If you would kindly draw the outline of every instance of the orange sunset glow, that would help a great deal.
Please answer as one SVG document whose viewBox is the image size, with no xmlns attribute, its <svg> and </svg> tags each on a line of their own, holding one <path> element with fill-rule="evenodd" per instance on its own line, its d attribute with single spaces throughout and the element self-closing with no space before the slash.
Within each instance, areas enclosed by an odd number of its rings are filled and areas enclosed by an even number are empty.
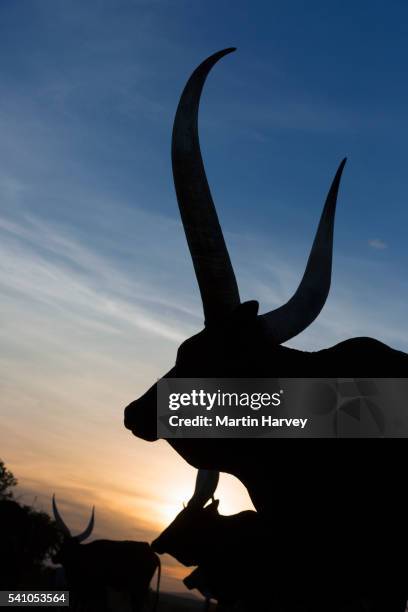
<svg viewBox="0 0 408 612">
<path fill-rule="evenodd" d="M 108 386 L 106 370 L 92 380 L 80 365 L 70 364 L 74 370 L 70 375 L 79 377 L 76 386 L 57 385 L 58 376 L 63 378 L 64 370 L 58 371 L 54 362 L 54 382 L 30 379 L 30 368 L 26 370 L 27 379 L 21 378 L 19 386 L 7 385 L 7 395 L 3 400 L 8 414 L 2 425 L 0 437 L 2 457 L 18 478 L 17 497 L 51 514 L 51 495 L 55 492 L 61 513 L 73 533 L 81 531 L 88 522 L 92 505 L 96 505 L 96 523 L 92 538 L 127 539 L 151 541 L 169 524 L 192 494 L 194 488 L 195 470 L 189 466 L 163 441 L 152 444 L 134 438 L 122 425 L 122 408 L 125 402 L 124 394 L 111 392 L 106 399 L 102 397 Z M 226 514 L 253 507 L 245 489 L 235 478 L 223 475 L 217 493 L 220 500 L 220 511 Z M 163 558 L 164 570 L 163 589 L 173 591 L 187 591 L 180 580 L 191 571 L 167 556 Z M 38 346 L 38 359 L 34 367 L 39 369 L 41 356 L 46 354 Z M 82 380 L 86 393 L 78 385 Z"/>
</svg>

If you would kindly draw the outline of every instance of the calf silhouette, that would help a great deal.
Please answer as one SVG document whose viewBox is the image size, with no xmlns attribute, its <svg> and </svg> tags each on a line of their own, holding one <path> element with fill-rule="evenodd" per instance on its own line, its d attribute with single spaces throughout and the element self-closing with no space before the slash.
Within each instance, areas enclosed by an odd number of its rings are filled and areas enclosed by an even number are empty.
<svg viewBox="0 0 408 612">
<path fill-rule="evenodd" d="M 229 516 L 220 515 L 218 511 L 219 500 L 213 499 L 220 473 L 201 469 L 197 475 L 195 491 L 187 505 L 157 539 L 152 542 L 152 549 L 159 554 L 168 553 L 185 566 L 199 566 L 183 581 L 189 589 L 197 589 L 206 597 L 210 597 L 222 604 L 233 604 L 246 600 L 254 602 L 254 583 L 258 594 L 262 583 L 261 575 L 265 573 L 260 562 L 259 545 L 262 537 L 266 535 L 259 517 L 256 512 L 248 510 Z M 264 591 L 262 595 L 269 599 L 271 594 Z M 205 506 L 211 498 L 211 503 Z"/>
<path fill-rule="evenodd" d="M 91 535 L 94 525 L 94 508 L 87 528 L 80 534 L 73 536 L 60 515 L 54 495 L 53 500 L 53 511 L 55 519 L 64 536 L 62 544 L 59 550 L 53 558 L 53 562 L 63 566 L 73 602 L 73 608 L 100 611 L 114 609 L 116 605 L 108 602 L 115 601 L 119 595 L 124 595 L 132 612 L 139 612 L 142 608 L 148 593 L 150 583 L 157 568 L 158 570 L 157 591 L 154 609 L 156 609 L 160 580 L 160 572 L 161 566 L 159 557 L 153 552 L 149 544 L 145 542 L 101 540 L 96 540 L 87 544 L 82 543 Z"/>
<path fill-rule="evenodd" d="M 181 96 L 174 123 L 172 142 L 173 175 L 180 212 L 202 299 L 205 323 L 204 329 L 184 342 L 179 348 L 175 365 L 165 376 L 185 378 L 239 378 L 360 376 L 365 377 L 405 377 L 408 372 L 408 355 L 371 338 L 352 338 L 326 349 L 312 353 L 289 348 L 282 345 L 307 328 L 319 314 L 328 296 L 331 278 L 334 221 L 337 197 L 345 159 L 341 163 L 330 187 L 302 280 L 287 304 L 259 316 L 257 301 L 241 302 L 236 280 L 205 174 L 198 138 L 198 112 L 202 88 L 209 72 L 216 62 L 235 49 L 226 49 L 207 58 L 192 74 Z M 288 548 L 298 551 L 310 549 L 321 555 L 328 555 L 329 564 L 344 553 L 343 564 L 348 565 L 351 551 L 362 559 L 361 584 L 378 584 L 378 573 L 368 571 L 369 560 L 391 558 L 397 566 L 403 567 L 401 534 L 405 529 L 405 516 L 401 498 L 402 466 L 405 460 L 401 444 L 395 442 L 380 453 L 373 441 L 344 440 L 339 443 L 327 440 L 231 439 L 168 439 L 169 443 L 188 463 L 197 468 L 228 472 L 239 478 L 247 488 L 257 510 L 279 525 L 303 524 L 304 528 L 296 533 L 288 529 L 278 534 L 275 543 L 279 554 Z M 156 421 L 157 386 L 153 385 L 144 395 L 129 405 L 125 411 L 125 426 L 138 437 L 151 441 L 157 440 Z M 328 541 L 340 542 L 338 547 L 327 550 Z M 388 583 L 384 574 L 379 577 Z"/>
</svg>

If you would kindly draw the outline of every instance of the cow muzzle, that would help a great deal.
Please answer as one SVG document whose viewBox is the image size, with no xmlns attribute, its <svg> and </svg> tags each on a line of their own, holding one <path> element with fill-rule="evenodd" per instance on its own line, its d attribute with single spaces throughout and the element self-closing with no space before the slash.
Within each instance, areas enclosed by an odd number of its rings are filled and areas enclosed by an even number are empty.
<svg viewBox="0 0 408 612">
<path fill-rule="evenodd" d="M 156 409 L 156 401 L 151 401 L 151 397 L 146 399 L 146 393 L 143 397 L 133 402 L 126 407 L 124 413 L 124 426 L 128 429 L 137 437 L 152 442 L 157 440 Z"/>
<path fill-rule="evenodd" d="M 158 538 L 151 543 L 151 548 L 155 553 L 159 554 L 163 554 L 167 551 L 165 551 L 163 545 L 160 541 L 160 538 Z"/>
<path fill-rule="evenodd" d="M 154 441 L 158 440 L 157 433 L 157 422 L 156 418 L 157 412 L 157 386 L 155 383 L 143 396 L 129 404 L 125 409 L 124 414 L 124 424 L 127 429 L 131 430 L 134 435 L 147 441 Z M 175 376 L 175 367 L 166 374 L 164 378 Z"/>
</svg>

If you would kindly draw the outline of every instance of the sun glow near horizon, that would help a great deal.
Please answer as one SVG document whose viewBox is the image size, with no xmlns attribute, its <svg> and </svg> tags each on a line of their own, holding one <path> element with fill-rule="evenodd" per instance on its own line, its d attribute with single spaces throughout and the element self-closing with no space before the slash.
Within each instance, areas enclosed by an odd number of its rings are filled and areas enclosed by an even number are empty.
<svg viewBox="0 0 408 612">
<path fill-rule="evenodd" d="M 30 504 L 52 516 L 51 501 L 52 493 L 56 493 L 57 503 L 64 520 L 73 534 L 81 533 L 88 523 L 92 508 L 95 504 L 95 528 L 90 540 L 102 538 L 122 540 L 152 541 L 170 524 L 193 494 L 196 474 L 196 470 L 189 466 L 166 442 L 145 443 L 132 437 L 128 432 L 118 434 L 112 430 L 110 448 L 105 448 L 103 454 L 94 452 L 92 445 L 88 445 L 88 455 L 85 454 L 86 440 L 78 439 L 77 448 L 73 448 L 72 440 L 61 443 L 59 456 L 49 447 L 45 436 L 41 448 L 35 448 L 34 440 L 28 445 L 27 438 L 17 431 L 1 429 L 0 436 L 2 458 L 20 481 L 16 491 L 17 498 L 23 503 Z M 223 514 L 229 514 L 253 507 L 247 492 L 241 483 L 232 476 L 221 474 L 216 496 L 220 501 L 219 511 Z M 182 566 L 167 554 L 162 558 L 163 570 L 163 590 L 186 593 L 182 580 L 192 570 Z"/>
<path fill-rule="evenodd" d="M 255 509 L 245 488 L 237 479 L 230 475 L 226 474 L 221 474 L 219 484 L 214 497 L 220 501 L 219 508 L 220 513 L 226 515 L 237 513 L 243 510 Z M 181 511 L 192 495 L 194 487 L 191 486 L 191 478 L 188 483 L 178 481 L 176 485 L 171 487 L 169 494 L 171 501 L 159 504 L 158 509 L 159 514 L 162 519 L 165 526 L 169 524 L 175 517 Z M 195 479 L 195 469 L 193 476 Z"/>
<path fill-rule="evenodd" d="M 1 439 L 2 457 L 19 480 L 19 492 L 23 493 L 23 501 L 27 503 L 30 496 L 36 493 L 42 507 L 50 513 L 51 497 L 54 491 L 68 525 L 74 531 L 80 531 L 92 507 L 96 506 L 96 518 L 95 532 L 109 538 L 110 531 L 117 537 L 128 537 L 135 531 L 156 537 L 175 517 L 192 496 L 197 471 L 186 463 L 166 442 L 146 443 L 136 439 L 126 432 L 124 436 L 111 430 L 110 446 L 101 454 L 96 452 L 92 444 L 87 444 L 87 431 L 84 427 L 83 438 L 78 434 L 74 453 L 70 439 L 60 441 L 58 456 L 54 448 L 52 431 L 48 430 L 49 438 L 44 438 L 40 452 L 35 446 L 25 447 L 20 432 L 8 430 L 8 434 Z M 254 507 L 245 488 L 233 475 L 221 474 L 215 497 L 220 500 L 219 509 L 221 514 L 231 514 Z M 118 526 L 114 527 L 115 517 L 119 517 Z"/>
</svg>

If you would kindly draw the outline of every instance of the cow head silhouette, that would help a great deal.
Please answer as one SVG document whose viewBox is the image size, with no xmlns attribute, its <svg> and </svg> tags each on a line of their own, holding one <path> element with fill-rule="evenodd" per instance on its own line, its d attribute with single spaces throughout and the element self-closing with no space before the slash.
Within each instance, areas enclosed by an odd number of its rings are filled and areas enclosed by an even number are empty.
<svg viewBox="0 0 408 612">
<path fill-rule="evenodd" d="M 218 512 L 219 500 L 214 498 L 219 478 L 219 471 L 199 470 L 197 474 L 194 494 L 186 506 L 152 544 L 152 549 L 159 554 L 168 553 L 187 566 L 198 565 L 201 572 L 218 566 L 218 573 L 220 565 L 225 566 L 229 563 L 232 568 L 239 558 L 251 559 L 260 542 L 265 543 L 269 536 L 255 511 L 249 510 L 230 515 L 223 515 Z"/>
<path fill-rule="evenodd" d="M 77 551 L 83 541 L 84 542 L 91 535 L 94 527 L 95 513 L 95 508 L 93 507 L 91 516 L 88 524 L 84 531 L 74 537 L 62 518 L 57 506 L 55 496 L 53 494 L 52 503 L 54 518 L 58 527 L 63 535 L 62 543 L 58 550 L 52 559 L 53 563 L 65 566 L 69 564 L 75 556 Z"/>
<path fill-rule="evenodd" d="M 209 188 L 200 151 L 198 132 L 198 113 L 201 93 L 208 74 L 216 62 L 236 49 L 230 48 L 218 52 L 208 58 L 193 72 L 182 93 L 175 117 L 172 140 L 172 160 L 175 188 L 181 216 L 203 303 L 205 326 L 201 332 L 184 342 L 179 349 L 175 366 L 166 376 L 191 377 L 249 377 L 269 375 L 268 362 L 271 351 L 306 329 L 318 315 L 323 307 L 329 292 L 331 277 L 334 219 L 338 192 L 345 159 L 341 162 L 328 193 L 303 277 L 296 291 L 286 304 L 270 312 L 258 314 L 258 301 L 241 303 L 237 283 Z M 154 387 L 144 396 L 127 407 L 125 413 L 125 426 L 138 436 L 148 440 L 156 439 L 154 414 L 155 392 Z"/>
<path fill-rule="evenodd" d="M 192 497 L 184 508 L 171 523 L 152 544 L 152 549 L 157 553 L 162 554 L 166 553 L 170 554 L 185 566 L 198 565 L 205 554 L 211 547 L 211 543 L 214 539 L 214 532 L 217 528 L 219 520 L 218 505 L 220 501 L 213 498 L 219 479 L 219 473 L 215 471 L 200 470 L 197 475 L 195 490 Z M 206 505 L 211 498 L 211 504 Z"/>
</svg>

